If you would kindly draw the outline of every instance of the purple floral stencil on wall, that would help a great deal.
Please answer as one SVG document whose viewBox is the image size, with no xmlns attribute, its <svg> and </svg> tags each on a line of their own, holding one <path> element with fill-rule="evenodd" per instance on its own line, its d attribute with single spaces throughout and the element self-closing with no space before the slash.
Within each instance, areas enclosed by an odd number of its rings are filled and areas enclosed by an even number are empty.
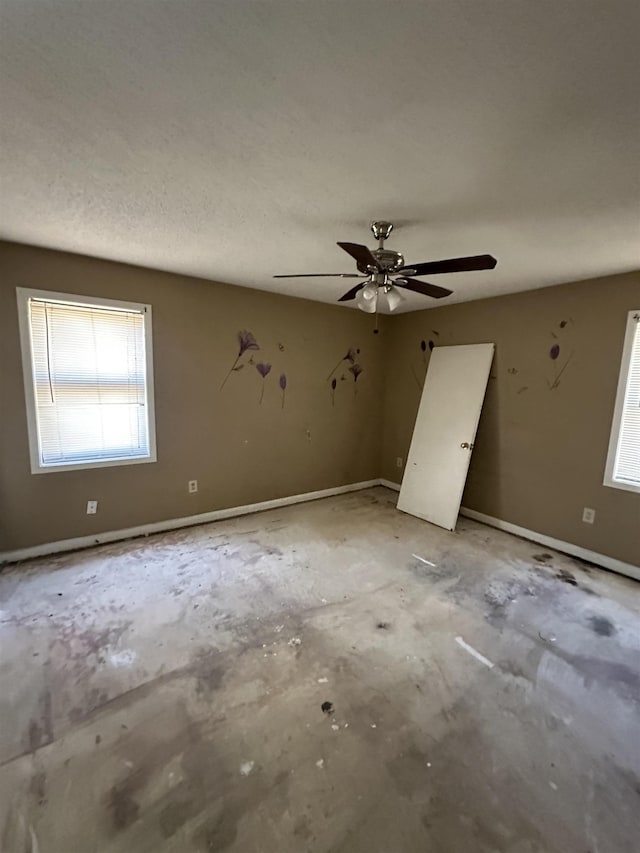
<svg viewBox="0 0 640 853">
<path fill-rule="evenodd" d="M 359 377 L 363 371 L 363 369 L 360 364 L 355 363 L 348 368 L 349 372 L 353 375 L 354 383 L 354 396 L 357 392 L 356 384 Z"/>
<path fill-rule="evenodd" d="M 256 369 L 262 378 L 262 387 L 260 396 L 259 403 L 262 404 L 264 393 L 265 384 L 264 381 L 271 370 L 271 364 L 261 362 L 256 364 Z"/>
<path fill-rule="evenodd" d="M 558 343 L 553 343 L 548 352 L 548 356 L 553 363 L 555 376 L 551 382 L 548 378 L 547 383 L 549 390 L 554 390 L 559 387 L 561 378 L 567 368 L 572 360 L 574 354 L 573 350 L 565 357 L 567 350 L 567 340 L 566 336 L 571 330 L 567 328 L 569 324 L 573 325 L 572 317 L 558 322 L 558 328 L 562 330 L 561 335 L 563 342 L 562 346 Z M 554 339 L 559 337 L 552 330 L 550 334 Z M 561 363 L 564 357 L 564 363 Z"/>
<path fill-rule="evenodd" d="M 220 391 L 222 389 L 233 372 L 237 372 L 243 368 L 245 364 L 238 364 L 245 352 L 252 350 L 259 350 L 260 348 L 254 336 L 251 332 L 244 330 L 237 333 L 239 349 L 235 360 L 220 386 Z"/>
<path fill-rule="evenodd" d="M 326 379 L 330 385 L 330 389 L 332 405 L 335 406 L 335 402 L 336 390 L 338 382 L 338 372 L 346 365 L 356 384 L 358 376 L 362 373 L 363 369 L 357 360 L 360 353 L 360 348 L 350 347 L 345 354 L 336 364 Z M 348 377 L 341 371 L 339 377 L 340 381 L 346 381 Z"/>
<path fill-rule="evenodd" d="M 353 365 L 355 363 L 357 354 L 361 351 L 359 349 L 349 348 L 347 352 L 338 362 L 332 370 L 327 378 L 328 381 L 342 364 L 345 360 Z"/>
<path fill-rule="evenodd" d="M 283 410 L 285 406 L 285 396 L 287 384 L 287 377 L 283 372 L 280 376 L 279 383 L 282 393 L 282 404 L 281 406 Z"/>
</svg>

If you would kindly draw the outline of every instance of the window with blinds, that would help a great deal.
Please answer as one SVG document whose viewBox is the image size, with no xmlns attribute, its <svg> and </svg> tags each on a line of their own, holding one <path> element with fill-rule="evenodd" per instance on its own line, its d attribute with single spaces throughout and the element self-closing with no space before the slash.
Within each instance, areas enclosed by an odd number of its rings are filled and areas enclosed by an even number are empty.
<svg viewBox="0 0 640 853">
<path fill-rule="evenodd" d="M 624 348 L 605 477 L 605 484 L 608 485 L 640 492 L 640 311 L 629 312 Z"/>
<path fill-rule="evenodd" d="M 151 357 L 151 306 L 18 289 L 27 405 L 29 415 L 32 468 L 33 472 L 155 461 L 155 440 L 153 432 Z"/>
</svg>

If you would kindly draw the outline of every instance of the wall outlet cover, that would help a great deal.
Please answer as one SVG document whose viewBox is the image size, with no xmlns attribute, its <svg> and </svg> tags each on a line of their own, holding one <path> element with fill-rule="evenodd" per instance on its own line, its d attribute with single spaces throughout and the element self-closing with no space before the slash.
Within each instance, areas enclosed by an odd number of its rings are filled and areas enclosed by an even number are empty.
<svg viewBox="0 0 640 853">
<path fill-rule="evenodd" d="M 98 500 L 88 500 L 87 503 L 86 514 L 96 514 L 98 506 Z"/>
<path fill-rule="evenodd" d="M 402 457 L 397 457 L 396 460 L 396 467 L 398 468 L 402 468 L 403 464 L 403 460 Z"/>
<path fill-rule="evenodd" d="M 194 493 L 198 492 L 198 481 L 196 480 L 192 480 L 188 481 L 188 492 L 190 493 Z"/>
<path fill-rule="evenodd" d="M 584 507 L 583 509 L 582 520 L 584 523 L 593 524 L 595 520 L 596 511 L 592 508 Z"/>
</svg>

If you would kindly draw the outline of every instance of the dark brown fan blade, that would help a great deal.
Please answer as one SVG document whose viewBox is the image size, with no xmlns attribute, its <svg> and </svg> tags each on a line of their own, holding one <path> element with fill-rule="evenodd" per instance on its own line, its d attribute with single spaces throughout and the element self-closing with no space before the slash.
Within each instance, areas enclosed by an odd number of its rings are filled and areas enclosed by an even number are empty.
<svg viewBox="0 0 640 853">
<path fill-rule="evenodd" d="M 437 299 L 451 295 L 453 291 L 425 282 L 410 278 L 401 277 L 394 280 L 394 285 Z"/>
<path fill-rule="evenodd" d="M 484 255 L 472 256 L 435 261 L 417 264 L 408 264 L 398 272 L 402 273 L 404 269 L 412 275 L 442 274 L 447 273 L 492 269 L 497 265 L 497 260 L 491 255 L 486 254 Z"/>
<path fill-rule="evenodd" d="M 356 285 L 339 298 L 338 302 L 353 300 L 356 296 L 359 291 L 367 282 L 366 280 Z"/>
<path fill-rule="evenodd" d="M 352 257 L 357 261 L 358 269 L 362 272 L 368 272 L 369 268 L 380 270 L 379 264 L 367 246 L 348 242 L 338 242 L 337 244 Z"/>
<path fill-rule="evenodd" d="M 296 274 L 278 275 L 274 275 L 273 278 L 289 278 L 312 277 L 327 277 L 356 278 L 362 278 L 362 274 L 351 273 L 353 274 L 342 273 L 337 274 Z"/>
</svg>

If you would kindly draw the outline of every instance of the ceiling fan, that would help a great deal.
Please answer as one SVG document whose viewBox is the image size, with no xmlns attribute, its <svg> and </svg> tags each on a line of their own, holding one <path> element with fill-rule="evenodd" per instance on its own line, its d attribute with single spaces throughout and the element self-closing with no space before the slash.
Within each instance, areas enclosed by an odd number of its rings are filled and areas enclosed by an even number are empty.
<svg viewBox="0 0 640 853">
<path fill-rule="evenodd" d="M 358 278 L 362 280 L 337 300 L 343 302 L 355 299 L 359 308 L 368 313 L 375 313 L 386 304 L 390 311 L 395 310 L 404 300 L 399 288 L 416 292 L 437 299 L 450 295 L 453 291 L 430 283 L 417 280 L 412 276 L 417 276 L 490 269 L 496 268 L 497 260 L 488 254 L 405 265 L 403 254 L 384 247 L 384 242 L 389 236 L 393 228 L 393 223 L 384 221 L 374 221 L 371 225 L 371 231 L 379 243 L 378 248 L 371 250 L 364 245 L 347 242 L 336 243 L 356 261 L 358 273 L 275 275 L 275 278 L 324 277 Z"/>
</svg>

